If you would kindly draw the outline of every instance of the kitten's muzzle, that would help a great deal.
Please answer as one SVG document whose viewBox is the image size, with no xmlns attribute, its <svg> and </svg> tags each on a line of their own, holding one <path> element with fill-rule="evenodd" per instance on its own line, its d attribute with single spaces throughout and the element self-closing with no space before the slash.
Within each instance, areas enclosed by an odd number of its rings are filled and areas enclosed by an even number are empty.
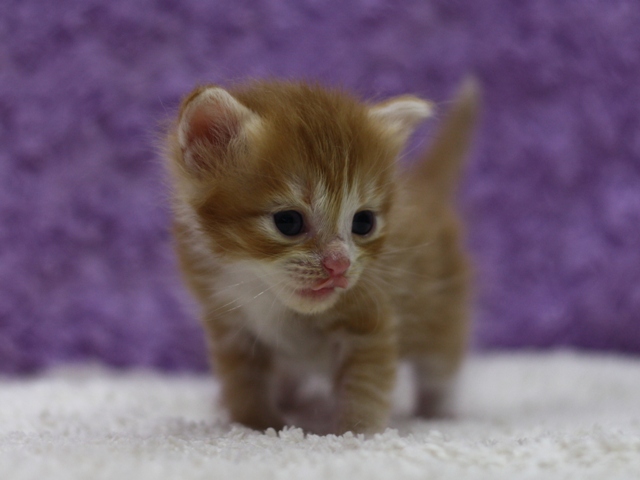
<svg viewBox="0 0 640 480">
<path fill-rule="evenodd" d="M 322 265 L 329 276 L 328 278 L 318 283 L 311 289 L 315 291 L 327 288 L 347 288 L 349 281 L 345 275 L 349 268 L 350 268 L 351 262 L 348 256 L 340 250 L 334 250 L 329 252 L 322 258 Z"/>
</svg>

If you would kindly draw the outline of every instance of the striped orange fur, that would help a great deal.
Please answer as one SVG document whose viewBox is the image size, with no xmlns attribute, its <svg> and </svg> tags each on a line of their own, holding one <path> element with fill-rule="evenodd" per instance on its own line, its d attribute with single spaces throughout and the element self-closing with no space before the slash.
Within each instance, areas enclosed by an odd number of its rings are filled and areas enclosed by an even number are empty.
<svg viewBox="0 0 640 480">
<path fill-rule="evenodd" d="M 278 406 L 278 378 L 304 379 L 308 372 L 320 372 L 332 380 L 335 411 L 327 432 L 377 432 L 386 426 L 398 361 L 404 357 L 415 365 L 418 381 L 417 414 L 438 414 L 465 350 L 467 331 L 468 270 L 451 201 L 458 169 L 464 156 L 477 109 L 476 88 L 465 88 L 428 153 L 407 172 L 398 167 L 397 157 L 417 124 L 431 115 L 431 103 L 407 95 L 376 104 L 367 104 L 344 92 L 310 84 L 272 81 L 251 83 L 226 89 L 211 85 L 198 88 L 186 97 L 168 141 L 168 165 L 172 175 L 177 249 L 185 279 L 199 301 L 214 368 L 222 384 L 222 399 L 233 420 L 257 429 L 281 428 L 289 422 Z"/>
</svg>

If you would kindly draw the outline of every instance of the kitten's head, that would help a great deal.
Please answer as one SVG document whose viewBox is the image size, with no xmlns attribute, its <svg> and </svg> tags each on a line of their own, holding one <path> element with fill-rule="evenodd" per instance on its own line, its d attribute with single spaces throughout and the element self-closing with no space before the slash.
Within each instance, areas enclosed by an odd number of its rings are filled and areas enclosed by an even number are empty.
<svg viewBox="0 0 640 480">
<path fill-rule="evenodd" d="M 265 281 L 280 300 L 294 310 L 304 313 L 320 312 L 334 305 L 341 293 L 355 286 L 368 264 L 383 250 L 395 185 L 395 161 L 406 140 L 418 122 L 431 114 L 431 104 L 413 97 L 402 97 L 371 106 L 362 103 L 343 93 L 304 84 L 259 83 L 243 88 L 229 91 L 213 86 L 196 89 L 184 102 L 173 141 L 173 168 L 182 205 L 192 212 L 192 219 L 210 242 L 208 246 L 223 261 L 250 269 Z"/>
</svg>

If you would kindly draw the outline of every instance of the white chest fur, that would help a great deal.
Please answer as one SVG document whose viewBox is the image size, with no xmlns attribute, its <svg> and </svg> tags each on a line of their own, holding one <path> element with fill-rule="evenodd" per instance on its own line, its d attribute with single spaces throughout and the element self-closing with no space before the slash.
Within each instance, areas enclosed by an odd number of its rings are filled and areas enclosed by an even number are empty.
<svg viewBox="0 0 640 480">
<path fill-rule="evenodd" d="M 227 270 L 223 276 L 217 280 L 214 289 L 216 295 L 227 308 L 235 310 L 234 321 L 238 321 L 238 327 L 247 330 L 274 351 L 281 361 L 315 371 L 327 371 L 334 365 L 338 346 L 337 342 L 324 332 L 316 327 L 312 316 L 301 315 L 284 306 L 272 292 L 269 285 L 244 269 Z"/>
</svg>

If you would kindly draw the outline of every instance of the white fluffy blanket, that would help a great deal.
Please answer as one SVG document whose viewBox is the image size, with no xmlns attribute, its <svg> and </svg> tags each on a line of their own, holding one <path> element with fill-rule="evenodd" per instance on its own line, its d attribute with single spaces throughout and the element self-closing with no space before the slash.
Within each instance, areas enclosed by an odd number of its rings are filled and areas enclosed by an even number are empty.
<svg viewBox="0 0 640 480">
<path fill-rule="evenodd" d="M 32 379 L 0 379 L 0 476 L 1 480 L 200 479 L 302 479 L 306 480 L 361 479 L 640 479 L 640 359 L 565 353 L 547 354 L 503 354 L 471 358 L 460 383 L 456 418 L 432 422 L 413 419 L 402 414 L 410 387 L 404 379 L 398 385 L 398 411 L 389 430 L 372 438 L 304 435 L 298 428 L 263 434 L 228 424 L 215 406 L 216 384 L 209 376 L 173 376 L 150 372 L 113 373 L 99 368 L 63 369 Z"/>
</svg>

